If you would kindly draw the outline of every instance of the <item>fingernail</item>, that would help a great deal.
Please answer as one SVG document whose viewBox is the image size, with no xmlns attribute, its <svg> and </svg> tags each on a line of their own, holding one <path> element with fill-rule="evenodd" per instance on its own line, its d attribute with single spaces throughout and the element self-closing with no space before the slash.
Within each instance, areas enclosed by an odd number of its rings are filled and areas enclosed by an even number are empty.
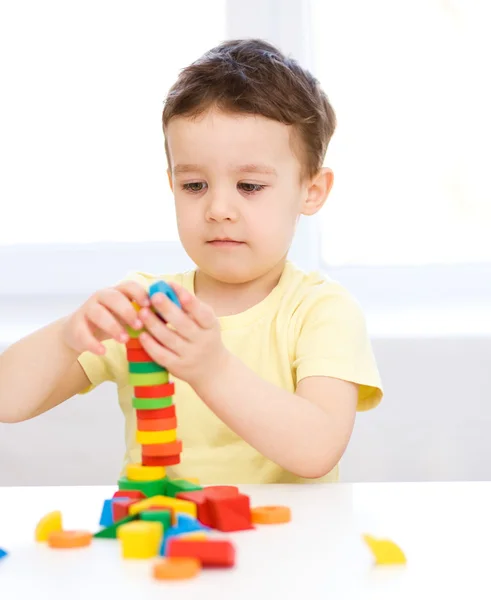
<svg viewBox="0 0 491 600">
<path fill-rule="evenodd" d="M 153 298 L 154 303 L 159 304 L 161 304 L 162 303 L 164 299 L 164 295 L 160 293 L 158 293 L 154 295 Z"/>
<path fill-rule="evenodd" d="M 141 329 L 143 327 L 143 323 L 138 319 L 134 322 L 134 329 L 139 330 L 137 329 Z"/>
</svg>

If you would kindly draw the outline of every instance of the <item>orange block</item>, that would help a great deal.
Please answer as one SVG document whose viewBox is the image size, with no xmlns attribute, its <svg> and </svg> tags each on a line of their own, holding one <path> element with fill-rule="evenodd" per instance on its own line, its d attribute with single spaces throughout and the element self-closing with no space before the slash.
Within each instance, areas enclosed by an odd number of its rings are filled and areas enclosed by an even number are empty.
<svg viewBox="0 0 491 600">
<path fill-rule="evenodd" d="M 47 542 L 51 548 L 65 549 L 85 547 L 90 545 L 93 537 L 92 533 L 87 531 L 58 531 L 49 534 Z"/>
<path fill-rule="evenodd" d="M 251 519 L 254 524 L 276 524 L 291 522 L 291 511 L 289 507 L 285 506 L 264 506 L 251 509 Z"/>
<path fill-rule="evenodd" d="M 176 416 L 171 418 L 163 419 L 142 419 L 137 421 L 137 429 L 140 431 L 163 431 L 175 429 L 177 428 L 177 420 Z"/>
<path fill-rule="evenodd" d="M 173 558 L 166 558 L 161 560 L 154 564 L 153 569 L 153 578 L 160 580 L 172 580 L 189 579 L 196 576 L 201 570 L 201 564 L 199 560 L 194 558 L 180 557 L 175 557 Z"/>
</svg>

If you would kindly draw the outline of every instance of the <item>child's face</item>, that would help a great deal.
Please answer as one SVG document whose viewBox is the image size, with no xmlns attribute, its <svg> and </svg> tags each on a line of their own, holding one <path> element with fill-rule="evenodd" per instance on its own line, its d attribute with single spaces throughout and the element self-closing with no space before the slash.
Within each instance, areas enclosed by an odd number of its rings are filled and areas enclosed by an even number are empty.
<svg viewBox="0 0 491 600">
<path fill-rule="evenodd" d="M 177 222 L 180 239 L 188 255 L 202 271 L 217 280 L 229 283 L 239 283 L 253 280 L 270 271 L 284 259 L 291 244 L 298 218 L 302 212 L 309 214 L 318 210 L 304 210 L 309 192 L 309 183 L 300 181 L 301 164 L 291 145 L 291 127 L 260 116 L 236 115 L 211 110 L 196 119 L 176 117 L 169 122 L 166 132 L 171 169 L 169 175 L 175 198 Z"/>
</svg>

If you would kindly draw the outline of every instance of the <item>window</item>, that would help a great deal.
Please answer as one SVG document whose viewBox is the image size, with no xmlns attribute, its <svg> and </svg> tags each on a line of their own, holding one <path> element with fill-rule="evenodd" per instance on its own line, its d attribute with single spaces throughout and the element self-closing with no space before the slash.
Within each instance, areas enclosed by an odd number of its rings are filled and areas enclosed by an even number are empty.
<svg viewBox="0 0 491 600">
<path fill-rule="evenodd" d="M 328 151 L 326 165 L 334 169 L 335 183 L 321 218 L 323 260 L 330 265 L 417 265 L 491 262 L 491 184 L 488 176 L 491 91 L 488 75 L 491 40 L 489 33 L 489 5 L 486 1 L 446 0 L 417 0 L 407 3 L 378 0 L 367 2 L 360 0 L 311 0 L 315 70 L 337 114 L 338 126 Z"/>
<path fill-rule="evenodd" d="M 0 98 L 1 162 L 0 194 L 3 210 L 0 244 L 48 244 L 59 243 L 168 241 L 177 240 L 172 197 L 168 184 L 161 120 L 164 97 L 181 69 L 202 53 L 225 38 L 225 0 L 168 2 L 153 0 L 138 3 L 118 0 L 60 1 L 49 0 L 42 2 L 20 0 L 1 4 L 0 13 L 0 52 L 2 56 L 2 94 Z"/>
</svg>

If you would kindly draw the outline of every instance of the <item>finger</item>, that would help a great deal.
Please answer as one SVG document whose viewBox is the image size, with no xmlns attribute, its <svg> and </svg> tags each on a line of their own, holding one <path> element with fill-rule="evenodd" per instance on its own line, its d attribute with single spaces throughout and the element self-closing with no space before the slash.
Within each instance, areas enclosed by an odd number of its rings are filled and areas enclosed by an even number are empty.
<svg viewBox="0 0 491 600">
<path fill-rule="evenodd" d="M 142 346 L 154 362 L 172 371 L 172 367 L 179 358 L 176 354 L 153 338 L 150 334 L 143 332 L 139 338 Z"/>
<path fill-rule="evenodd" d="M 193 319 L 201 328 L 210 329 L 216 324 L 216 317 L 211 307 L 200 301 L 195 295 L 191 294 L 183 287 L 173 282 L 170 284 L 176 293 L 182 306 L 183 311 L 193 318 Z"/>
<path fill-rule="evenodd" d="M 160 292 L 151 297 L 151 302 L 160 316 L 180 334 L 184 338 L 190 341 L 195 338 L 199 331 L 197 324 L 180 308 L 166 296 Z"/>
<path fill-rule="evenodd" d="M 145 328 L 152 336 L 156 340 L 167 347 L 178 355 L 182 356 L 186 342 L 177 331 L 172 330 L 159 319 L 157 315 L 147 308 L 140 310 L 140 314 Z"/>
<path fill-rule="evenodd" d="M 150 303 L 147 291 L 141 285 L 134 281 L 125 281 L 116 286 L 116 288 L 124 293 L 130 300 L 133 300 L 141 307 L 150 305 Z"/>
<path fill-rule="evenodd" d="M 103 355 L 106 351 L 105 347 L 92 333 L 86 318 L 82 318 L 80 322 L 77 327 L 77 339 L 83 349 L 98 355 Z"/>
<path fill-rule="evenodd" d="M 129 298 L 123 294 L 120 290 L 113 288 L 109 288 L 100 291 L 97 295 L 97 300 L 112 313 L 122 322 L 137 330 L 142 329 L 142 324 L 139 318 L 138 312 L 131 302 Z"/>
<path fill-rule="evenodd" d="M 86 317 L 88 321 L 103 331 L 118 342 L 125 343 L 128 341 L 129 337 L 123 326 L 107 308 L 97 301 L 87 306 Z"/>
</svg>

